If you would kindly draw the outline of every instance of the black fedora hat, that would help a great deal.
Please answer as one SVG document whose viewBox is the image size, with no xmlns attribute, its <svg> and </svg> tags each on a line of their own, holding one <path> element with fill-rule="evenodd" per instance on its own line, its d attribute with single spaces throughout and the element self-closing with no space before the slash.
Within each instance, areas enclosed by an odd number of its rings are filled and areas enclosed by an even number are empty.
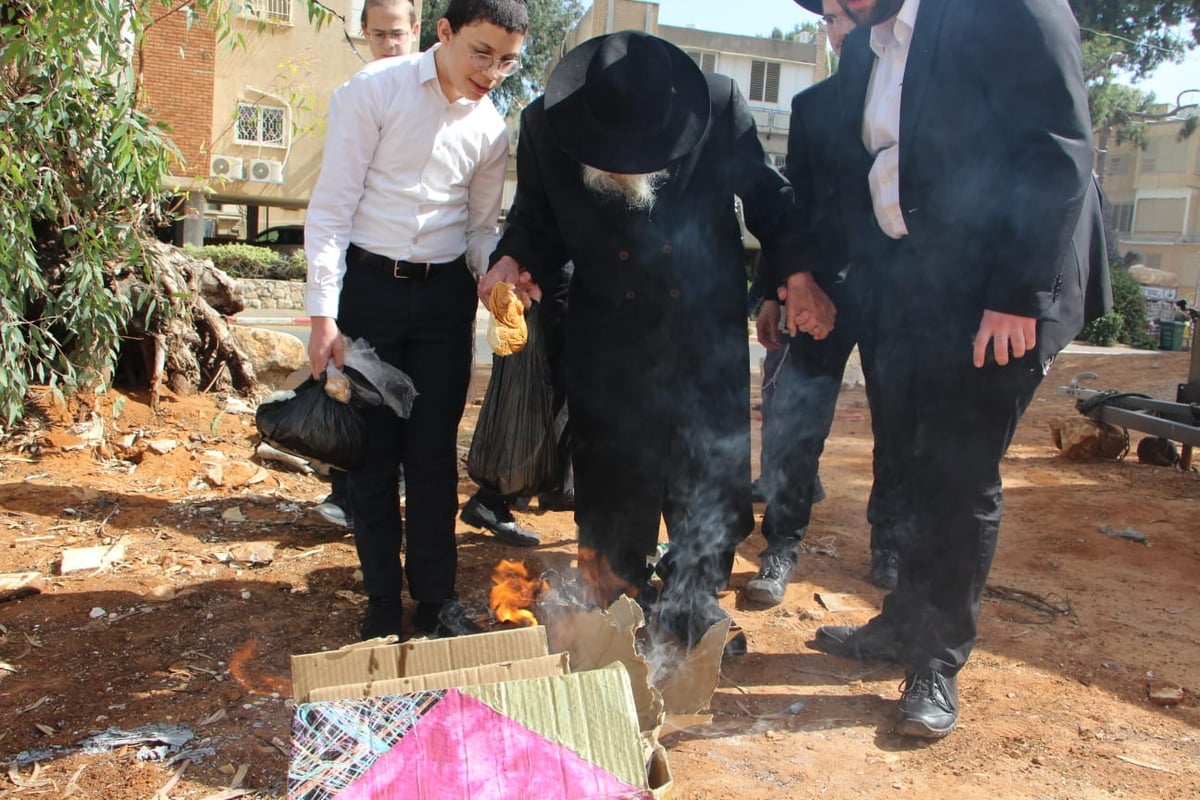
<svg viewBox="0 0 1200 800">
<path fill-rule="evenodd" d="M 549 78 L 544 101 L 548 125 L 560 146 L 576 161 L 605 171 L 624 174 L 654 173 L 689 153 L 701 141 L 711 112 L 707 80 L 693 60 L 675 46 L 659 38 L 636 31 L 623 31 L 590 39 L 567 53 Z"/>
<path fill-rule="evenodd" d="M 823 6 L 821 0 L 795 0 L 796 3 L 811 12 L 819 15 L 823 15 Z"/>
</svg>

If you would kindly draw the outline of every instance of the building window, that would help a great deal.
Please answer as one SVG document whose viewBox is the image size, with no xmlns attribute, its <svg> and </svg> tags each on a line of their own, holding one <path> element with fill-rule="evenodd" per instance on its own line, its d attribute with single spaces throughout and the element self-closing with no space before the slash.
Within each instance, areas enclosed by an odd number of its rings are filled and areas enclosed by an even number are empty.
<svg viewBox="0 0 1200 800">
<path fill-rule="evenodd" d="M 1142 234 L 1162 234 L 1177 236 L 1182 235 L 1186 202 L 1184 198 L 1144 198 L 1137 201 L 1135 232 Z"/>
<path fill-rule="evenodd" d="M 291 0 L 242 0 L 242 15 L 258 19 L 283 24 L 291 24 Z"/>
<path fill-rule="evenodd" d="M 1149 141 L 1141 157 L 1139 171 L 1143 173 L 1178 173 L 1185 172 L 1187 168 L 1188 154 L 1187 143 L 1178 141 L 1174 138 L 1157 137 Z"/>
<path fill-rule="evenodd" d="M 239 103 L 237 109 L 235 141 L 245 144 L 261 144 L 282 147 L 286 146 L 286 108 L 246 103 Z"/>
<path fill-rule="evenodd" d="M 1112 211 L 1115 229 L 1119 232 L 1124 233 L 1131 232 L 1134 207 L 1134 204 L 1116 204 L 1112 206 Z"/>
<path fill-rule="evenodd" d="M 1130 160 L 1130 156 L 1126 155 L 1117 155 L 1113 154 L 1108 156 L 1106 167 L 1106 173 L 1113 175 L 1126 174 L 1129 172 Z"/>
<path fill-rule="evenodd" d="M 717 54 L 713 52 L 701 51 L 686 51 L 686 54 L 705 72 L 712 73 L 716 73 L 717 58 Z"/>
<path fill-rule="evenodd" d="M 757 102 L 774 103 L 778 102 L 780 79 L 780 62 L 752 61 L 749 100 Z"/>
</svg>

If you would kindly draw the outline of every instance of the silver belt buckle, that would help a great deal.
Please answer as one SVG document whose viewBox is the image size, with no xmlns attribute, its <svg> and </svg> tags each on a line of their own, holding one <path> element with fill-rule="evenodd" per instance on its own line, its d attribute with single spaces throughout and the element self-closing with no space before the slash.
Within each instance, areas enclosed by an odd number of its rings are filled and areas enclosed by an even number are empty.
<svg viewBox="0 0 1200 800">
<path fill-rule="evenodd" d="M 399 259 L 393 262 L 393 277 L 397 279 L 407 279 L 410 277 L 401 273 L 400 268 L 402 263 Z"/>
</svg>

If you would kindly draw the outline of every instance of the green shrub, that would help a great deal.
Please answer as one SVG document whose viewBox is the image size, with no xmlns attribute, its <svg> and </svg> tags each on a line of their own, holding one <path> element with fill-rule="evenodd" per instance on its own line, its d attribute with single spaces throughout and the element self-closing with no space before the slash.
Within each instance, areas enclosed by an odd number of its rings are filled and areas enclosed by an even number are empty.
<svg viewBox="0 0 1200 800">
<path fill-rule="evenodd" d="M 1112 346 L 1119 343 L 1142 349 L 1157 349 L 1158 343 L 1147 331 L 1146 302 L 1140 285 L 1125 266 L 1114 265 L 1111 270 L 1111 282 L 1114 308 L 1103 317 L 1092 321 L 1084 328 L 1079 337 L 1083 341 L 1103 346 Z"/>
<path fill-rule="evenodd" d="M 215 267 L 236 278 L 272 279 L 277 280 L 305 280 L 307 268 L 303 253 L 298 251 L 288 256 L 284 256 L 268 248 L 245 244 L 199 246 L 185 245 L 185 250 L 195 257 L 212 260 Z"/>
<path fill-rule="evenodd" d="M 1112 347 L 1118 343 L 1124 326 L 1124 322 L 1120 314 L 1115 311 L 1110 311 L 1103 316 L 1088 323 L 1079 336 L 1081 340 L 1089 343 L 1106 347 Z"/>
</svg>

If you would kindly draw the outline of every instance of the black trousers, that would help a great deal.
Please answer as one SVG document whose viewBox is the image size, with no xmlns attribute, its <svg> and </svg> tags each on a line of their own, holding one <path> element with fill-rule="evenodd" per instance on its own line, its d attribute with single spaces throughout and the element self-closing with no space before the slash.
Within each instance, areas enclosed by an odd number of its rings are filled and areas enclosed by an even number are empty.
<svg viewBox="0 0 1200 800">
<path fill-rule="evenodd" d="M 454 595 L 457 561 L 454 521 L 458 506 L 457 431 L 463 413 L 470 376 L 477 300 L 475 280 L 464 259 L 434 267 L 427 278 L 396 278 L 391 270 L 355 258 L 351 251 L 340 299 L 338 325 L 346 336 L 367 339 L 382 359 L 409 374 L 418 393 L 409 420 L 401 420 L 387 406 L 365 410 L 370 433 L 366 463 L 349 474 L 349 493 L 356 545 L 368 595 L 399 598 L 407 571 L 410 595 L 419 602 L 440 602 Z M 406 515 L 402 520 L 399 506 L 397 469 L 402 463 L 406 484 Z M 403 544 L 404 567 L 399 558 Z"/>
<path fill-rule="evenodd" d="M 768 501 L 762 527 L 768 545 L 764 552 L 794 554 L 810 523 L 820 458 L 833 421 L 847 361 L 860 336 L 860 315 L 853 285 L 856 275 L 851 274 L 826 289 L 838 310 L 835 328 L 827 338 L 818 341 L 803 332 L 785 341 L 785 350 L 769 352 L 763 388 L 762 487 Z M 873 480 L 867 514 L 871 527 L 870 550 L 897 550 L 894 499 L 896 481 L 894 448 L 888 438 L 887 428 L 875 425 L 877 400 L 869 362 L 863 359 L 874 437 Z"/>
<path fill-rule="evenodd" d="M 995 551 L 1003 505 L 999 465 L 1022 416 L 1045 372 L 1033 353 L 999 368 L 993 362 L 980 369 L 972 365 L 972 341 L 983 310 L 983 300 L 960 290 L 955 270 L 970 269 L 972 264 L 939 264 L 935 257 L 923 257 L 902 240 L 864 268 L 863 280 L 857 282 L 861 323 L 860 349 L 875 386 L 876 429 L 897 452 L 895 507 L 898 515 L 900 565 L 898 587 L 885 598 L 882 616 L 908 648 L 911 669 L 935 668 L 953 675 L 966 661 L 975 642 L 982 594 Z"/>
</svg>

